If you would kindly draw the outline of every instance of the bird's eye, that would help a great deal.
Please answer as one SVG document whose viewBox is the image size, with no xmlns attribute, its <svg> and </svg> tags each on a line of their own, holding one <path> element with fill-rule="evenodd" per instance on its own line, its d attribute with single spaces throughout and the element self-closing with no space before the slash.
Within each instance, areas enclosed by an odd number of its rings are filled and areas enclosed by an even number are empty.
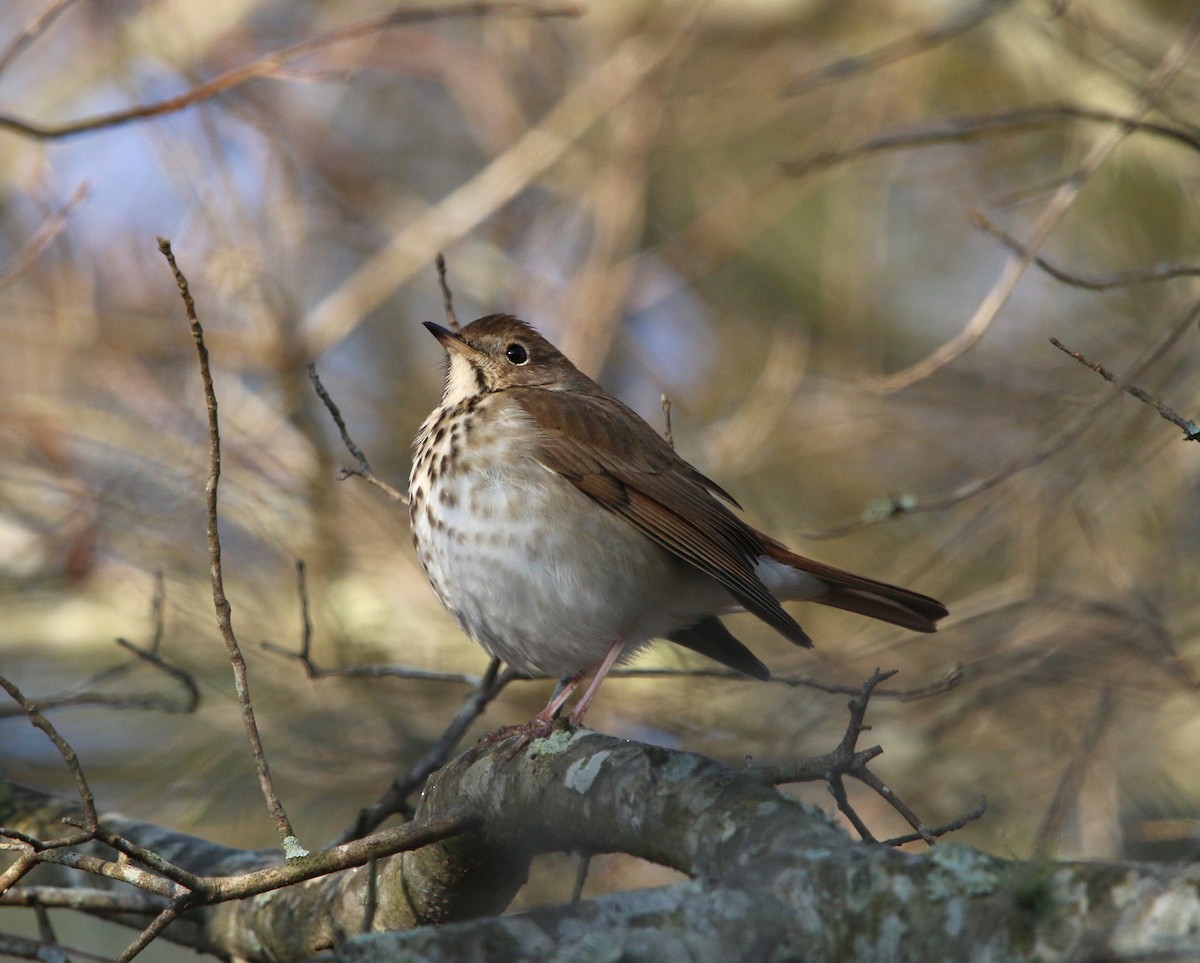
<svg viewBox="0 0 1200 963">
<path fill-rule="evenodd" d="M 508 360 L 515 365 L 523 365 L 527 363 L 529 359 L 529 355 L 527 349 L 522 345 L 518 343 L 513 343 L 508 345 L 505 351 L 505 355 Z"/>
</svg>

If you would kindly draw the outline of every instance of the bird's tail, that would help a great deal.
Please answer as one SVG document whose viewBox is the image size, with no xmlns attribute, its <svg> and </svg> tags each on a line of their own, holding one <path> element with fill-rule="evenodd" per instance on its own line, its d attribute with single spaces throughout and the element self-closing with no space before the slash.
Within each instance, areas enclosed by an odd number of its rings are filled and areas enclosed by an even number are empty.
<svg viewBox="0 0 1200 963">
<path fill-rule="evenodd" d="M 795 598 L 808 600 L 843 609 L 921 632 L 935 632 L 938 621 L 948 615 L 948 609 L 937 600 L 910 590 L 854 574 L 796 554 L 777 541 L 764 536 L 763 541 L 767 556 L 806 577 L 796 580 Z M 780 597 L 789 597 L 786 585 Z"/>
</svg>

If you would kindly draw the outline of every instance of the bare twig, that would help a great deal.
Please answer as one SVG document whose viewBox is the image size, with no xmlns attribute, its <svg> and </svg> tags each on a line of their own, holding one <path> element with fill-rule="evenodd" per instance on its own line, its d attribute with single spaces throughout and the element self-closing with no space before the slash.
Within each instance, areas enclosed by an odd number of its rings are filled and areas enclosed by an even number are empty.
<svg viewBox="0 0 1200 963">
<path fill-rule="evenodd" d="M 126 963 L 138 955 L 172 922 L 178 917 L 182 909 L 186 907 L 188 900 L 184 899 L 173 901 L 170 905 L 161 910 L 157 916 L 144 928 L 138 936 L 117 958 L 117 963 Z"/>
<path fill-rule="evenodd" d="M 677 669 L 648 667 L 613 669 L 608 678 L 646 678 L 653 677 L 676 678 L 709 678 L 748 682 L 757 682 L 750 677 L 731 669 L 716 668 Z M 948 691 L 961 683 L 964 674 L 962 664 L 956 664 L 946 675 L 926 685 L 908 689 L 891 690 L 883 688 L 873 692 L 875 698 L 891 698 L 903 701 L 916 701 Z M 826 693 L 855 696 L 859 695 L 862 687 L 829 682 L 808 676 L 793 675 L 789 676 L 772 676 L 771 682 L 789 687 L 809 688 Z"/>
<path fill-rule="evenodd" d="M 18 687 L 5 677 L 0 676 L 0 685 L 14 701 L 20 705 L 27 715 L 32 725 L 46 734 L 60 754 L 73 778 L 84 813 L 84 828 L 81 833 L 62 841 L 56 841 L 55 845 L 70 845 L 93 838 L 98 822 L 93 796 L 75 751 L 50 722 L 35 703 L 25 697 Z"/>
<path fill-rule="evenodd" d="M 14 60 L 50 27 L 53 23 L 75 0 L 53 0 L 20 31 L 13 38 L 0 54 L 0 74 L 7 70 Z"/>
<path fill-rule="evenodd" d="M 965 353 L 981 340 L 1013 293 L 1028 268 L 1036 251 L 1040 249 L 1091 178 L 1129 134 L 1138 129 L 1160 94 L 1182 70 L 1200 37 L 1200 11 L 1198 11 L 1161 59 L 1137 95 L 1137 107 L 1130 117 L 1102 132 L 1066 181 L 1061 185 L 1035 218 L 1024 254 L 1008 260 L 997 279 L 960 332 L 922 359 L 890 375 L 868 379 L 878 391 L 889 392 L 902 390 L 930 376 Z M 1196 147 L 1196 139 L 1191 137 L 1192 146 Z"/>
<path fill-rule="evenodd" d="M 865 717 L 870 699 L 879 685 L 896 674 L 896 670 L 885 672 L 877 670 L 861 685 L 848 705 L 850 719 L 839 745 L 831 752 L 824 755 L 783 765 L 762 767 L 757 770 L 764 779 L 776 785 L 789 782 L 825 781 L 839 809 L 866 843 L 877 841 L 849 801 L 844 784 L 844 776 L 854 778 L 873 790 L 904 818 L 917 833 L 915 837 L 889 841 L 892 846 L 919 839 L 931 845 L 941 833 L 927 828 L 908 805 L 868 768 L 868 764 L 884 752 L 879 745 L 861 751 L 857 746 L 860 735 L 871 728 L 865 724 Z M 958 828 L 977 816 L 968 815 L 949 827 Z"/>
<path fill-rule="evenodd" d="M 453 306 L 452 293 L 447 280 L 446 263 L 443 254 L 439 252 L 436 258 L 436 266 L 440 290 L 442 291 L 444 311 L 447 323 L 451 330 L 459 331 L 460 327 L 458 319 Z"/>
<path fill-rule="evenodd" d="M 1112 127 L 1124 133 L 1137 132 L 1170 140 L 1200 152 L 1200 135 L 1186 129 L 1144 120 L 1139 113 L 1126 114 L 1069 104 L 1050 104 L 993 114 L 947 118 L 880 134 L 848 147 L 832 149 L 782 163 L 785 174 L 798 177 L 870 155 L 914 148 L 966 142 L 1023 131 L 1053 127 L 1065 120 L 1077 120 Z M 1064 178 L 1064 185 L 1074 178 Z"/>
<path fill-rule="evenodd" d="M 0 953 L 9 954 L 6 958 L 35 960 L 41 963 L 49 963 L 57 958 L 50 955 L 50 951 L 59 951 L 58 959 L 63 960 L 67 959 L 85 961 L 92 963 L 112 963 L 112 958 L 84 950 L 59 946 L 48 947 L 41 940 L 9 934 L 0 934 Z"/>
<path fill-rule="evenodd" d="M 217 400 L 210 369 L 208 352 L 187 281 L 177 265 L 168 239 L 158 238 L 158 245 L 172 271 L 183 301 L 197 353 L 208 418 L 210 459 L 206 490 L 207 536 L 213 597 L 217 621 L 234 675 L 235 691 L 240 705 L 244 725 L 268 810 L 275 824 L 288 859 L 308 855 L 295 836 L 285 810 L 273 784 L 258 729 L 251 700 L 246 664 L 232 626 L 231 606 L 224 589 L 218 518 L 218 489 L 221 466 L 221 458 Z"/>
<path fill-rule="evenodd" d="M 972 480 L 948 492 L 926 497 L 906 497 L 902 503 L 889 500 L 880 511 L 880 503 L 872 503 L 860 516 L 824 529 L 801 532 L 802 537 L 814 540 L 835 538 L 903 514 L 939 511 L 981 494 L 1031 467 L 1038 465 L 1067 446 L 1089 426 L 1100 411 L 1118 396 L 1107 392 L 1068 425 L 991 475 Z M 1139 362 L 1131 376 L 1136 377 L 1148 370 L 1200 317 L 1200 300 L 1190 305 L 1154 348 Z M 1187 434 L 1190 421 L 1179 425 Z"/>
<path fill-rule="evenodd" d="M 340 471 L 339 478 L 355 476 L 360 477 L 383 492 L 390 498 L 402 504 L 408 504 L 407 495 L 375 476 L 364 453 L 354 442 L 350 436 L 344 420 L 339 409 L 323 385 L 317 373 L 315 363 L 308 363 L 307 369 L 315 391 L 326 407 L 338 428 L 343 442 L 358 463 L 358 468 L 354 469 L 343 467 Z"/>
<path fill-rule="evenodd" d="M 976 806 L 959 818 L 927 830 L 928 834 L 936 839 L 965 827 L 969 823 L 982 818 L 986 811 L 986 798 L 981 796 Z M 925 839 L 920 833 L 912 833 L 882 841 L 882 845 L 896 847 Z"/>
<path fill-rule="evenodd" d="M 481 715 L 491 701 L 511 682 L 519 676 L 509 667 L 499 673 L 500 660 L 493 658 L 483 676 L 473 690 L 468 694 L 456 715 L 424 757 L 403 777 L 394 781 L 376 803 L 360 812 L 354 824 L 339 836 L 338 842 L 343 843 L 359 838 L 372 831 L 393 814 L 407 812 L 407 797 L 423 784 L 430 774 L 444 765 L 472 722 Z"/>
<path fill-rule="evenodd" d="M 0 274 L 0 289 L 6 286 L 24 273 L 61 233 L 65 227 L 71 210 L 86 198 L 89 188 L 86 182 L 82 182 L 63 204 L 49 215 Z"/>
<path fill-rule="evenodd" d="M 917 31 L 907 36 L 863 54 L 845 58 L 802 74 L 788 85 L 783 93 L 791 95 L 807 91 L 827 83 L 843 81 L 849 77 L 873 71 L 908 57 L 928 51 L 973 29 L 1010 4 L 1011 0 L 979 0 L 974 6 L 961 9 L 956 7 L 949 17 L 929 28 Z"/>
<path fill-rule="evenodd" d="M 1098 746 L 1112 718 L 1114 700 L 1112 686 L 1106 686 L 1099 695 L 1091 718 L 1080 739 L 1079 746 L 1065 767 L 1035 838 L 1033 853 L 1035 859 L 1043 860 L 1051 857 L 1071 800 L 1077 798 Z"/>
<path fill-rule="evenodd" d="M 254 79 L 278 77 L 288 62 L 327 46 L 374 33 L 395 26 L 458 16 L 509 15 L 539 17 L 578 16 L 583 10 L 578 4 L 566 4 L 556 7 L 534 7 L 525 3 L 498 1 L 489 3 L 414 5 L 360 21 L 283 48 L 251 62 L 227 71 L 176 96 L 128 108 L 55 124 L 38 123 L 9 114 L 0 114 L 0 128 L 37 139 L 57 139 L 78 135 L 177 112 L 209 99 Z"/>
<path fill-rule="evenodd" d="M 1100 291 L 1146 283 L 1159 282 L 1176 278 L 1200 276 L 1200 265 L 1159 265 L 1151 268 L 1122 271 L 1104 275 L 1083 275 L 1065 270 L 1042 256 L 1035 255 L 1032 262 L 1056 279 L 1071 286 Z M 993 222 L 983 212 L 973 211 L 970 216 L 972 223 L 993 237 L 999 240 L 1015 254 L 1023 255 L 1027 252 L 1024 245 Z"/>
<path fill-rule="evenodd" d="M 1121 387 L 1124 391 L 1155 409 L 1161 417 L 1180 428 L 1184 433 L 1184 440 L 1196 441 L 1200 439 L 1200 428 L 1193 421 L 1183 418 L 1168 406 L 1142 389 L 1128 383 L 1101 365 L 1068 348 L 1056 338 L 1050 337 L 1050 342 L 1065 353 L 1100 375 L 1108 381 Z"/>
<path fill-rule="evenodd" d="M 673 448 L 674 446 L 672 424 L 672 405 L 670 399 L 667 394 L 663 393 L 660 397 L 660 401 L 664 419 L 664 423 L 663 436 L 667 443 Z"/>
</svg>

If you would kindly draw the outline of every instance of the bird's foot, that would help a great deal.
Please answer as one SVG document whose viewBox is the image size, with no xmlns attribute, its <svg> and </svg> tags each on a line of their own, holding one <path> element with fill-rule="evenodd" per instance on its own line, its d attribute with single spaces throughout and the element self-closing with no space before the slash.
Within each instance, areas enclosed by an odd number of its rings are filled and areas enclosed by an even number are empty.
<svg viewBox="0 0 1200 963">
<path fill-rule="evenodd" d="M 515 736 L 518 737 L 514 743 L 504 754 L 505 761 L 510 760 L 527 745 L 533 741 L 547 736 L 559 726 L 567 727 L 567 723 L 556 717 L 544 718 L 540 715 L 524 723 L 504 726 L 483 736 L 479 740 L 465 755 L 468 764 L 473 762 L 480 752 L 491 746 Z"/>
</svg>

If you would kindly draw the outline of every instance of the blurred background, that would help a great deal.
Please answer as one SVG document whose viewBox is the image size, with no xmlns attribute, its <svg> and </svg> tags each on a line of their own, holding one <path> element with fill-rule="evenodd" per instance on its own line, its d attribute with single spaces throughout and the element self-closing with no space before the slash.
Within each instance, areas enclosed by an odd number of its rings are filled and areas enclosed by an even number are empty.
<svg viewBox="0 0 1200 963">
<path fill-rule="evenodd" d="M 325 667 L 386 663 L 478 675 L 487 660 L 442 611 L 413 559 L 405 510 L 338 467 L 352 463 L 304 371 L 312 360 L 377 475 L 404 488 L 414 431 L 439 398 L 443 352 L 419 322 L 444 319 L 433 259 L 443 251 L 460 319 L 508 310 L 534 323 L 582 367 L 657 425 L 668 395 L 677 450 L 739 498 L 750 520 L 806 554 L 939 597 L 953 612 L 940 634 L 926 637 L 813 606 L 796 611 L 819 648 L 801 652 L 748 617 L 729 624 L 775 671 L 855 687 L 877 666 L 901 670 L 871 706 L 869 739 L 886 749 L 874 769 L 932 825 L 956 819 L 986 795 L 988 814 L 958 836 L 1003 857 L 1183 854 L 1200 811 L 1197 464 L 1180 431 L 1049 344 L 1052 335 L 1188 415 L 1196 392 L 1200 73 L 1193 3 L 1143 0 L 734 0 L 473 6 L 262 0 L 10 1 L 0 11 L 0 670 L 37 700 L 72 692 L 185 703 L 179 683 L 147 666 L 103 675 L 130 658 L 113 639 L 150 644 L 160 574 L 163 657 L 195 674 L 201 702 L 192 715 L 130 705 L 63 709 L 52 717 L 82 758 L 100 806 L 236 845 L 272 845 L 212 608 L 205 538 L 206 414 L 186 315 L 154 237 L 170 238 L 205 325 L 220 406 L 225 579 L 271 766 L 302 841 L 319 846 L 427 750 L 468 692 L 463 683 L 306 677 L 301 666 L 259 644 L 298 645 L 301 629 L 295 562 L 307 563 L 315 658 Z M 681 677 L 608 681 L 588 718 L 596 729 L 724 758 L 775 762 L 829 751 L 846 725 L 846 696 L 787 686 Z M 0 764 L 10 779 L 70 794 L 70 777 L 45 737 L 3 707 Z M 534 714 L 550 683 L 512 685 L 469 736 Z M 590 887 L 641 884 L 656 877 L 617 859 L 599 862 Z M 522 905 L 567 894 L 574 869 L 551 861 Z M 852 798 L 881 838 L 907 827 L 863 792 Z M 638 665 L 698 668 L 698 658 L 663 644 Z M 1019 255 L 1032 242 L 1058 276 Z M 929 686 L 941 691 L 920 700 L 884 696 Z M 795 792 L 832 809 L 823 786 Z"/>
</svg>

